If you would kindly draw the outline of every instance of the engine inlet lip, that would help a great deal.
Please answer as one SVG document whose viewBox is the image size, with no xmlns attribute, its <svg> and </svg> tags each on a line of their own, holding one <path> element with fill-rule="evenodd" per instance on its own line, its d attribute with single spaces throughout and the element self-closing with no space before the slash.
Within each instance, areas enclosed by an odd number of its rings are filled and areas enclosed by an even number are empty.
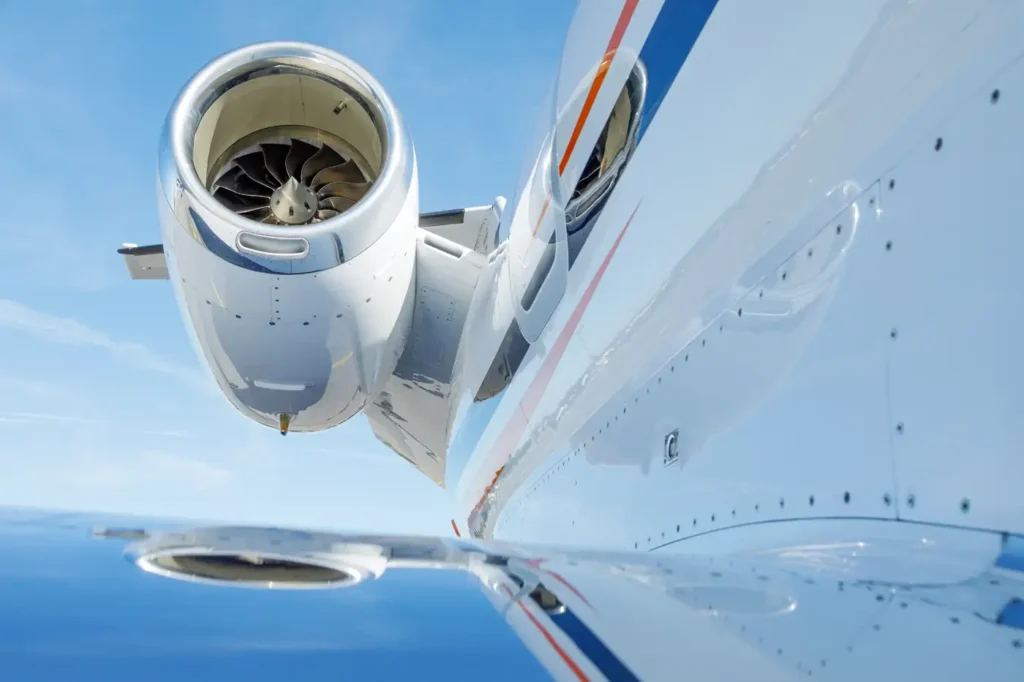
<svg viewBox="0 0 1024 682">
<path fill-rule="evenodd" d="M 381 141 L 383 158 L 381 169 L 366 195 L 355 205 L 341 214 L 318 223 L 299 227 L 302 236 L 326 235 L 368 219 L 374 222 L 374 212 L 380 213 L 378 197 L 391 191 L 396 184 L 408 186 L 412 169 L 412 156 L 407 135 L 394 105 L 379 82 L 358 64 L 334 52 L 311 44 L 295 42 L 272 42 L 244 47 L 219 57 L 196 74 L 180 93 L 168 119 L 165 140 L 173 159 L 175 178 L 173 184 L 205 213 L 238 231 L 253 231 L 252 221 L 236 214 L 212 197 L 201 180 L 193 162 L 194 140 L 203 116 L 212 104 L 232 88 L 256 78 L 284 74 L 296 74 L 319 79 L 341 89 L 371 117 Z M 299 235 L 296 226 L 259 225 L 258 231 L 269 236 L 292 237 Z M 165 191 L 170 191 L 172 183 L 168 183 L 166 163 L 161 163 L 160 171 Z M 172 197 L 168 196 L 169 203 L 174 204 Z"/>
</svg>

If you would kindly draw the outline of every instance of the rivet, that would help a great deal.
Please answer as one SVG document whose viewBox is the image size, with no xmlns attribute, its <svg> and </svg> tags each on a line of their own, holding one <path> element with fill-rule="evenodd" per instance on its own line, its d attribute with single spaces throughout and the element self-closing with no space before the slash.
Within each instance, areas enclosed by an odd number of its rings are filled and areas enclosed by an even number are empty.
<svg viewBox="0 0 1024 682">
<path fill-rule="evenodd" d="M 716 518 L 714 514 L 712 515 L 711 516 L 711 521 L 714 522 Z"/>
<path fill-rule="evenodd" d="M 892 240 L 888 240 L 885 245 L 885 247 L 887 251 L 891 251 L 893 244 Z"/>
<path fill-rule="evenodd" d="M 839 223 L 836 227 L 836 233 L 837 235 L 841 234 L 842 230 L 842 225 L 840 224 Z"/>
<path fill-rule="evenodd" d="M 337 313 L 336 318 L 342 318 L 342 314 L 338 314 Z"/>
<path fill-rule="evenodd" d="M 959 624 L 960 620 L 958 617 L 954 616 L 953 615 L 950 619 L 951 623 L 955 624 Z"/>
<path fill-rule="evenodd" d="M 754 508 L 755 512 L 758 512 L 759 510 L 759 504 L 755 504 Z"/>
<path fill-rule="evenodd" d="M 904 432 L 905 428 L 903 421 L 896 424 L 896 431 L 898 434 L 902 434 Z"/>
<path fill-rule="evenodd" d="M 236 316 L 235 314 L 236 319 L 241 319 L 241 315 L 236 314 Z"/>
<path fill-rule="evenodd" d="M 880 631 L 880 624 L 875 624 L 874 623 L 873 628 L 875 631 Z"/>
<path fill-rule="evenodd" d="M 785 502 L 784 498 L 780 498 L 779 505 L 780 508 L 784 508 Z"/>
<path fill-rule="evenodd" d="M 996 104 L 999 100 L 1000 96 L 1000 90 L 996 89 L 991 92 L 990 100 L 992 104 Z"/>
<path fill-rule="evenodd" d="M 1017 649 L 1024 647 L 1024 641 L 1023 643 L 1021 639 L 1016 639 L 1012 641 L 1012 646 Z"/>
<path fill-rule="evenodd" d="M 885 505 L 887 507 L 891 505 L 891 497 L 887 492 L 883 497 L 883 501 Z"/>
<path fill-rule="evenodd" d="M 270 321 L 269 324 L 271 326 L 275 326 L 276 323 L 274 321 Z"/>
<path fill-rule="evenodd" d="M 684 362 L 688 362 L 689 356 L 687 353 L 685 356 L 684 354 Z"/>
<path fill-rule="evenodd" d="M 731 513 L 731 514 L 734 518 L 736 515 L 736 511 L 734 508 Z"/>
<path fill-rule="evenodd" d="M 303 326 L 308 326 L 310 322 L 306 321 L 304 323 L 303 321 Z"/>
<path fill-rule="evenodd" d="M 677 533 L 680 532 L 680 525 L 678 524 L 677 523 L 676 530 Z"/>
<path fill-rule="evenodd" d="M 885 598 L 884 595 L 878 594 L 880 595 L 876 595 L 876 601 L 880 602 L 884 601 Z"/>
<path fill-rule="evenodd" d="M 894 190 L 895 185 L 895 181 L 894 179 L 890 179 L 888 186 L 889 190 Z"/>
<path fill-rule="evenodd" d="M 943 145 L 943 138 L 939 136 L 936 140 L 934 147 L 935 151 L 939 151 L 942 149 Z"/>
<path fill-rule="evenodd" d="M 814 496 L 812 494 L 809 498 L 809 504 L 810 506 L 814 506 L 815 500 Z"/>
<path fill-rule="evenodd" d="M 904 601 L 900 602 L 900 608 L 908 608 L 908 603 Z"/>
<path fill-rule="evenodd" d="M 916 498 L 914 494 L 910 494 L 907 498 L 907 503 L 908 507 L 912 508 L 915 506 L 916 502 Z"/>
<path fill-rule="evenodd" d="M 783 272 L 781 276 L 781 278 L 784 282 L 787 278 L 787 273 L 785 272 Z"/>
<path fill-rule="evenodd" d="M 895 340 L 898 336 L 898 331 L 895 327 L 890 330 L 890 338 Z"/>
<path fill-rule="evenodd" d="M 764 293 L 764 292 L 762 289 L 759 293 L 759 299 L 763 299 Z"/>
<path fill-rule="evenodd" d="M 812 258 L 813 256 L 813 249 L 811 248 L 810 247 L 807 251 L 807 256 L 808 258 Z"/>
<path fill-rule="evenodd" d="M 706 339 L 702 339 L 702 347 L 706 346 Z"/>
<path fill-rule="evenodd" d="M 692 524 L 695 528 L 697 524 L 697 520 L 695 517 L 692 522 Z"/>
<path fill-rule="evenodd" d="M 849 492 L 848 491 L 844 493 L 843 498 L 844 503 L 848 504 L 850 502 L 851 496 Z"/>
<path fill-rule="evenodd" d="M 739 308 L 737 312 L 738 316 L 738 317 L 742 317 L 743 313 L 743 309 L 741 308 Z"/>
<path fill-rule="evenodd" d="M 964 498 L 961 502 L 960 508 L 963 513 L 968 513 L 970 509 L 970 501 L 968 498 Z"/>
</svg>

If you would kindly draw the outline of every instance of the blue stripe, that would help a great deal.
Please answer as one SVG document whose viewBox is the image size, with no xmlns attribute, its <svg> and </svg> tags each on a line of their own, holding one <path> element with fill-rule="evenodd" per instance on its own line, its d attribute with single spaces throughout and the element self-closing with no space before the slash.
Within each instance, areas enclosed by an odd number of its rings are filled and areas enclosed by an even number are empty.
<svg viewBox="0 0 1024 682">
<path fill-rule="evenodd" d="M 666 0 L 650 32 L 638 57 L 647 70 L 648 87 L 638 135 L 638 142 L 642 138 L 707 22 L 718 0 Z"/>
<path fill-rule="evenodd" d="M 715 7 L 718 0 L 665 0 L 638 56 L 646 71 L 647 87 L 636 143 L 638 147 Z M 449 444 L 446 477 L 450 484 L 460 479 L 479 439 L 492 420 L 498 404 L 504 396 L 504 389 L 501 394 L 484 401 L 473 401 Z M 615 192 L 614 186 L 596 208 L 587 222 L 591 226 L 603 212 L 603 207 Z M 481 536 L 478 526 L 470 521 L 468 532 L 475 537 Z M 512 370 L 514 379 L 517 367 Z"/>
<path fill-rule="evenodd" d="M 607 679 L 613 682 L 639 682 L 639 678 L 615 655 L 593 631 L 567 607 L 563 613 L 550 616 L 551 620 L 571 639 L 579 649 L 601 672 Z"/>
<path fill-rule="evenodd" d="M 1024 536 L 1007 534 L 1003 536 L 1001 552 L 994 563 L 996 567 L 1007 570 L 1024 572 Z"/>
</svg>

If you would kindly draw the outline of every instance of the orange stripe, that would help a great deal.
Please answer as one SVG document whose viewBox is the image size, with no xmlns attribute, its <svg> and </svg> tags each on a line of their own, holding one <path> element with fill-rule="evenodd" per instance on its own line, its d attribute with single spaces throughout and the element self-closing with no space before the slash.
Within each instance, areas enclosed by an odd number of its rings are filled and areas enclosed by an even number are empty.
<svg viewBox="0 0 1024 682">
<path fill-rule="evenodd" d="M 566 324 L 544 358 L 543 362 L 532 382 L 524 394 L 519 406 L 524 418 L 516 420 L 516 414 L 512 416 L 496 442 L 492 455 L 500 448 L 505 447 L 510 451 L 523 435 L 534 412 L 549 384 L 555 369 L 567 349 L 569 341 L 579 324 L 581 319 L 622 240 L 640 206 L 638 203 L 596 272 L 594 277 L 571 314 Z M 474 508 L 475 512 L 482 506 L 487 495 L 491 492 L 504 468 L 504 463 L 499 469 Z M 511 451 L 506 454 L 511 457 Z"/>
<path fill-rule="evenodd" d="M 455 521 L 452 519 L 451 523 L 454 531 L 457 537 L 461 537 L 461 535 Z"/>
<path fill-rule="evenodd" d="M 605 51 L 604 57 L 598 69 L 587 96 L 582 109 L 559 166 L 559 175 L 563 174 L 587 119 L 605 77 L 639 0 L 626 0 L 624 6 Z"/>
<path fill-rule="evenodd" d="M 593 81 L 564 153 L 559 165 L 559 177 L 563 174 L 591 111 L 597 95 L 602 85 L 615 54 L 619 46 L 639 0 L 626 0 Z M 536 236 L 551 200 L 552 195 L 548 194 L 533 228 L 532 236 Z"/>
<path fill-rule="evenodd" d="M 532 233 L 532 236 L 536 236 L 540 226 L 547 211 L 551 200 L 552 196 L 549 192 L 544 202 L 537 220 L 535 223 Z"/>
<path fill-rule="evenodd" d="M 581 682 L 588 682 L 589 679 L 580 667 L 569 656 L 561 647 L 550 633 L 525 606 L 522 602 L 517 600 L 516 602 L 530 620 L 538 629 L 552 647 Z M 510 598 L 515 597 L 508 587 L 502 586 Z"/>
<path fill-rule="evenodd" d="M 564 585 L 568 589 L 573 592 L 574 595 L 586 604 L 589 608 L 594 608 L 592 604 L 585 598 L 579 590 L 558 573 L 547 569 L 542 569 L 547 573 Z"/>
<path fill-rule="evenodd" d="M 542 568 L 541 565 L 548 559 L 536 558 L 526 562 L 527 566 L 544 572 L 553 577 L 560 582 L 577 596 L 582 601 L 587 604 L 590 608 L 594 608 L 592 604 L 582 595 L 582 593 L 558 573 L 549 569 Z"/>
</svg>

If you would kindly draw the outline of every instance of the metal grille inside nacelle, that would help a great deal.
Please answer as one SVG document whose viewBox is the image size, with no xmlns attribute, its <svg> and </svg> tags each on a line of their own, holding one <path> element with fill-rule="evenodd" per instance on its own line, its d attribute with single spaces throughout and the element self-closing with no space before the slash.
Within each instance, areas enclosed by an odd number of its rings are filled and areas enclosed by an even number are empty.
<svg viewBox="0 0 1024 682">
<path fill-rule="evenodd" d="M 370 190 L 372 182 L 365 169 L 318 137 L 315 132 L 308 137 L 287 137 L 268 135 L 268 139 L 248 146 L 221 163 L 209 188 L 219 202 L 236 213 L 252 220 L 273 225 L 301 225 L 319 222 L 338 215 L 354 205 Z"/>
</svg>

